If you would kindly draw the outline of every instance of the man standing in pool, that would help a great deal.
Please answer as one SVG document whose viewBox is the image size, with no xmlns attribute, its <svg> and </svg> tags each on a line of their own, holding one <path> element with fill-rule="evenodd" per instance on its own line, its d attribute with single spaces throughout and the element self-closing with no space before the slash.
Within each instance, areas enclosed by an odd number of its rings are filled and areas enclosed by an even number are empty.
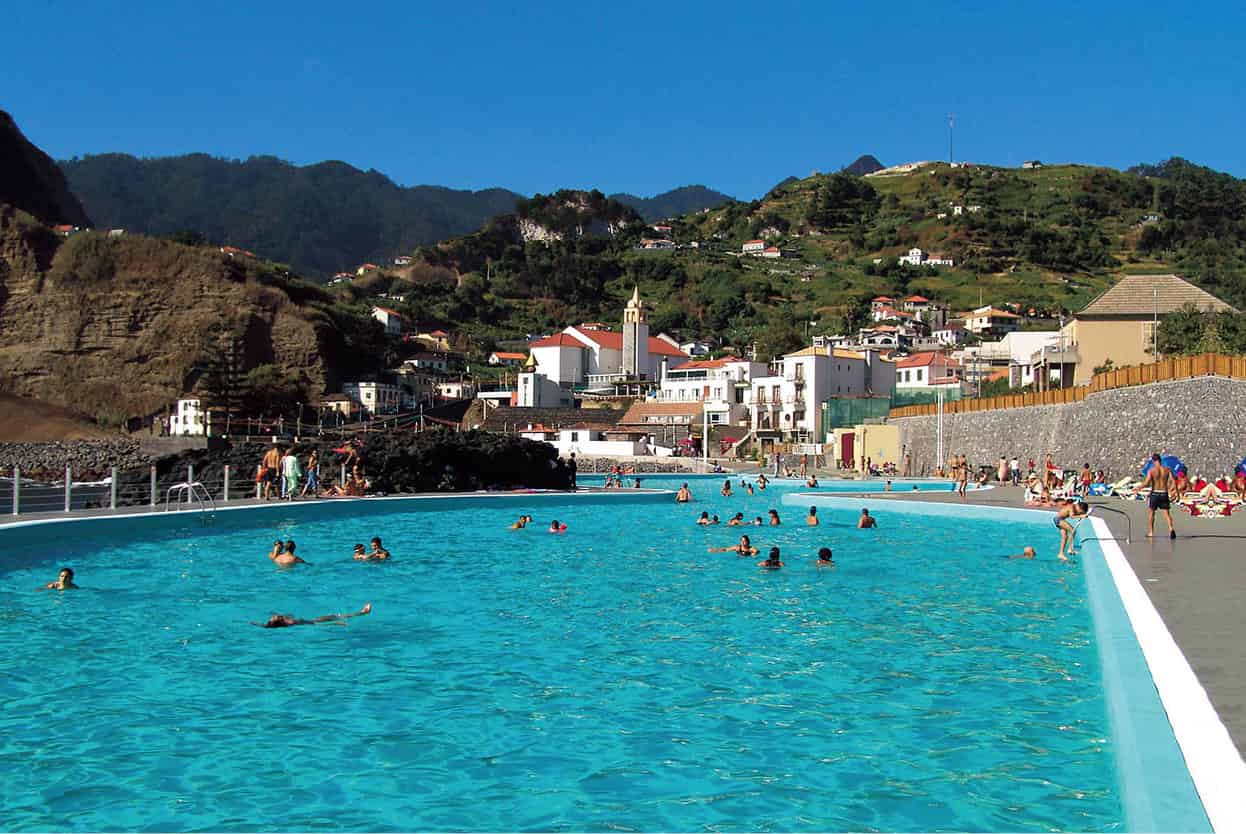
<svg viewBox="0 0 1246 834">
<path fill-rule="evenodd" d="M 297 564 L 310 564 L 295 554 L 296 545 L 293 540 L 288 540 L 283 544 L 280 540 L 276 540 L 272 549 L 268 555 L 271 561 L 279 567 L 292 567 Z"/>
<path fill-rule="evenodd" d="M 867 508 L 863 508 L 857 525 L 858 529 L 870 529 L 876 527 L 876 519 L 870 515 Z"/>
<path fill-rule="evenodd" d="M 816 514 L 816 506 L 810 506 L 806 521 L 807 526 L 818 526 L 820 522 Z"/>
<path fill-rule="evenodd" d="M 784 563 L 780 561 L 780 549 L 777 547 L 770 547 L 768 558 L 758 563 L 758 566 L 767 569 L 778 569 L 783 567 Z"/>
<path fill-rule="evenodd" d="M 337 625 L 346 625 L 346 620 L 350 618 L 369 614 L 372 609 L 371 603 L 367 603 L 360 611 L 354 613 L 326 615 L 309 620 L 297 618 L 289 614 L 274 614 L 266 621 L 262 623 L 250 620 L 250 624 L 263 628 L 280 628 L 304 625 L 311 625 L 329 623 Z"/>
<path fill-rule="evenodd" d="M 1166 518 L 1171 540 L 1176 538 L 1171 512 L 1170 492 L 1174 482 L 1172 471 L 1162 464 L 1160 454 L 1157 452 L 1152 454 L 1152 463 L 1143 484 L 1133 490 L 1134 494 L 1147 487 L 1151 490 L 1148 502 L 1148 538 L 1154 538 L 1154 523 L 1156 511 L 1162 511 Z"/>
<path fill-rule="evenodd" d="M 40 587 L 39 590 L 61 590 L 78 589 L 79 587 L 73 582 L 74 572 L 71 568 L 65 568 L 60 569 L 56 580 Z"/>
<path fill-rule="evenodd" d="M 691 501 L 692 497 L 686 481 L 677 492 L 675 499 L 676 503 L 687 503 Z"/>
</svg>

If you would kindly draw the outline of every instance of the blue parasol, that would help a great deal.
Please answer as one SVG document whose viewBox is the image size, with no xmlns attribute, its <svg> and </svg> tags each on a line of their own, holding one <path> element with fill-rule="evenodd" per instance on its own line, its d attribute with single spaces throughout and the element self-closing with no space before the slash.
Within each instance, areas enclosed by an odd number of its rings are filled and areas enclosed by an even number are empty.
<svg viewBox="0 0 1246 834">
<path fill-rule="evenodd" d="M 1246 474 L 1246 457 L 1244 457 L 1237 465 L 1235 468 L 1235 473 L 1240 471 Z"/>
<path fill-rule="evenodd" d="M 1163 455 L 1161 458 L 1161 463 L 1175 474 L 1178 474 L 1186 471 L 1186 465 L 1182 462 L 1180 458 L 1174 455 Z M 1154 460 L 1148 459 L 1142 469 L 1142 475 L 1146 476 L 1154 464 Z"/>
</svg>

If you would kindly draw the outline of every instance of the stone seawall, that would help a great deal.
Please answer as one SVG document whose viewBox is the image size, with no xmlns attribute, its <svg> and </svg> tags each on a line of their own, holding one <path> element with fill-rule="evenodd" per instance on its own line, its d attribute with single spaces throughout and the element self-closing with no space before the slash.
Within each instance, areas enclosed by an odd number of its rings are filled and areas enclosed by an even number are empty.
<svg viewBox="0 0 1246 834">
<path fill-rule="evenodd" d="M 1017 456 L 1024 465 L 1031 456 L 1040 467 L 1048 452 L 1063 468 L 1079 468 L 1088 461 L 1093 469 L 1103 468 L 1113 480 L 1138 473 L 1146 457 L 1153 451 L 1181 456 L 1193 473 L 1209 477 L 1227 473 L 1246 455 L 1246 382 L 1219 377 L 1206 377 L 1098 392 L 1077 403 L 954 414 L 944 416 L 944 455 L 965 454 L 973 466 L 997 463 L 1000 455 Z M 914 474 L 931 473 L 935 467 L 936 421 L 935 416 L 896 418 L 902 446 L 912 454 Z"/>
</svg>

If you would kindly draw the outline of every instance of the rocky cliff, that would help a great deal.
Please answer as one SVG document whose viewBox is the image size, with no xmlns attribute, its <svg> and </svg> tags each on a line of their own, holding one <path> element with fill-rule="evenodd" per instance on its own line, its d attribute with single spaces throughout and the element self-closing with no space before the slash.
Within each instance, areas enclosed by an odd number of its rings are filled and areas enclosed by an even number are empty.
<svg viewBox="0 0 1246 834">
<path fill-rule="evenodd" d="M 67 224 L 85 227 L 91 224 L 78 200 L 69 190 L 64 176 L 53 160 L 25 138 L 10 115 L 0 109 L 0 203 L 7 203 L 25 211 L 47 224 Z"/>
<path fill-rule="evenodd" d="M 246 367 L 268 362 L 296 375 L 313 396 L 336 387 L 342 376 L 372 362 L 367 344 L 376 324 L 341 309 L 326 292 L 283 276 L 270 267 L 248 258 L 231 258 L 215 248 L 185 246 L 151 238 L 80 232 L 64 240 L 25 212 L 0 204 L 0 389 L 72 408 L 91 417 L 126 418 L 156 414 L 198 383 L 210 330 L 223 326 L 242 336 Z"/>
</svg>

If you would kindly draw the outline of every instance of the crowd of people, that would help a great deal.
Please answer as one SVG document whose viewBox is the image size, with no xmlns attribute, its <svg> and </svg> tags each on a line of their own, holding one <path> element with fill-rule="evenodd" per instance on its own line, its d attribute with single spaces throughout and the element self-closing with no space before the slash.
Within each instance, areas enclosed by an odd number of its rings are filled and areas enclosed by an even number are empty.
<svg viewBox="0 0 1246 834">
<path fill-rule="evenodd" d="M 345 474 L 343 482 L 330 485 L 323 489 L 320 478 L 321 463 L 317 449 L 313 448 L 302 458 L 293 446 L 286 447 L 276 443 L 265 452 L 258 465 L 255 478 L 258 497 L 266 501 L 274 499 L 292 501 L 298 498 L 307 498 L 309 491 L 312 498 L 335 497 L 364 497 L 370 488 L 360 454 L 361 442 L 354 440 L 334 450 L 339 456 L 337 463 Z"/>
</svg>

